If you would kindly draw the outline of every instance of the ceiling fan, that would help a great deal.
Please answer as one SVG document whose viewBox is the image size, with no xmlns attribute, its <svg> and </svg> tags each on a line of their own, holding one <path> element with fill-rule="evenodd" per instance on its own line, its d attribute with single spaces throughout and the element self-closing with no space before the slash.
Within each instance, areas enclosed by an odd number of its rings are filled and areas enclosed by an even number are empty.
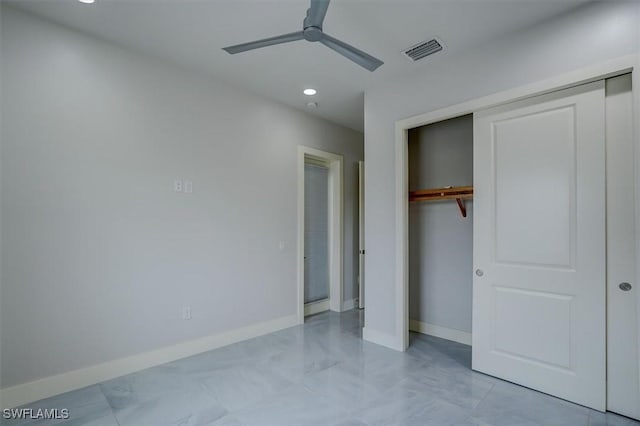
<svg viewBox="0 0 640 426">
<path fill-rule="evenodd" d="M 251 50 L 279 44 L 287 43 L 304 39 L 311 42 L 319 42 L 368 70 L 373 71 L 384 63 L 380 60 L 350 45 L 323 32 L 322 26 L 329 4 L 329 0 L 311 0 L 310 8 L 307 10 L 306 17 L 303 22 L 303 30 L 295 32 L 223 48 L 226 51 L 231 54 L 235 54 Z"/>
</svg>

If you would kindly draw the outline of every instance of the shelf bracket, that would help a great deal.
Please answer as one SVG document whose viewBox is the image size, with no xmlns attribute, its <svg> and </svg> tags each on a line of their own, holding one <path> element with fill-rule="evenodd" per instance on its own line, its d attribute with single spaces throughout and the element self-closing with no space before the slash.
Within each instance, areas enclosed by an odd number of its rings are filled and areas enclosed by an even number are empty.
<svg viewBox="0 0 640 426">
<path fill-rule="evenodd" d="M 466 208 L 462 199 L 460 198 L 456 198 L 456 201 L 460 211 L 462 217 L 466 218 L 467 216 Z"/>
</svg>

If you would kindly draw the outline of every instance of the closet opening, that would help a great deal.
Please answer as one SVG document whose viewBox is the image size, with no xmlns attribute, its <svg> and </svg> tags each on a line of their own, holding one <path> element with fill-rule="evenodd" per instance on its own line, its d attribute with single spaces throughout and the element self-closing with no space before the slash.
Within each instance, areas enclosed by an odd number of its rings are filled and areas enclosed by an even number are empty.
<svg viewBox="0 0 640 426">
<path fill-rule="evenodd" d="M 408 135 L 408 320 L 410 331 L 429 335 L 471 345 L 473 245 L 473 113 L 410 129 Z M 409 343 L 418 336 L 411 334 Z"/>
</svg>

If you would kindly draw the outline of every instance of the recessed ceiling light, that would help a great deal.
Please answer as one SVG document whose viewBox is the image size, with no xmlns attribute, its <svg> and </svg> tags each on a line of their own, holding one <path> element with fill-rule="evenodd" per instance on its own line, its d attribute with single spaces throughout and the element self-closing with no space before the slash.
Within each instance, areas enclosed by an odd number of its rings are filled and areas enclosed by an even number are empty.
<svg viewBox="0 0 640 426">
<path fill-rule="evenodd" d="M 308 102 L 306 105 L 308 108 L 313 109 L 317 108 L 318 106 L 319 105 L 315 102 Z"/>
<path fill-rule="evenodd" d="M 312 96 L 316 94 L 318 92 L 315 89 L 311 88 L 306 88 L 308 89 L 304 89 L 303 93 L 308 96 Z"/>
<path fill-rule="evenodd" d="M 95 0 L 78 0 L 79 2 L 87 4 L 91 4 L 95 2 Z"/>
</svg>

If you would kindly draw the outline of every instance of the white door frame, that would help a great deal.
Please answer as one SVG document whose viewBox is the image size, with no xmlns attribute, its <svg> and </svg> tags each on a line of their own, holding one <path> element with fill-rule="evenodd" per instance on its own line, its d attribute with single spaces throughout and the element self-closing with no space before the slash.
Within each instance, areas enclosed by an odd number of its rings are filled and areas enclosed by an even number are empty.
<svg viewBox="0 0 640 426">
<path fill-rule="evenodd" d="M 365 165 L 364 161 L 359 161 L 358 174 L 358 203 L 359 241 L 358 260 L 359 258 L 358 267 L 358 302 L 356 308 L 359 309 L 364 309 L 365 305 L 364 294 L 365 291 L 364 286 L 364 267 L 365 257 L 364 212 L 364 169 Z"/>
<path fill-rule="evenodd" d="M 304 171 L 305 161 L 326 165 L 329 171 L 329 201 L 328 205 L 329 213 L 329 297 L 329 309 L 338 312 L 342 311 L 343 295 L 343 156 L 309 147 L 298 145 L 298 172 L 298 223 L 297 230 L 298 234 L 297 251 L 297 320 L 301 325 L 304 321 L 304 200 L 305 194 L 304 181 L 305 175 Z"/>
<path fill-rule="evenodd" d="M 584 68 L 524 86 L 508 90 L 441 109 L 400 120 L 395 122 L 395 138 L 396 222 L 395 233 L 396 237 L 395 290 L 395 330 L 393 342 L 389 347 L 403 352 L 408 347 L 409 341 L 408 300 L 408 131 L 413 128 L 468 114 L 483 109 L 575 86 L 632 72 L 634 111 L 635 173 L 635 191 L 640 190 L 640 113 L 640 73 L 632 71 L 640 68 L 640 55 L 633 54 Z M 636 246 L 639 250 L 638 255 L 634 289 L 639 289 L 636 293 L 638 306 L 640 306 L 640 245 L 640 229 L 636 229 Z M 636 223 L 640 223 L 640 197 L 636 197 L 635 215 Z M 640 335 L 637 342 L 640 348 Z"/>
</svg>

